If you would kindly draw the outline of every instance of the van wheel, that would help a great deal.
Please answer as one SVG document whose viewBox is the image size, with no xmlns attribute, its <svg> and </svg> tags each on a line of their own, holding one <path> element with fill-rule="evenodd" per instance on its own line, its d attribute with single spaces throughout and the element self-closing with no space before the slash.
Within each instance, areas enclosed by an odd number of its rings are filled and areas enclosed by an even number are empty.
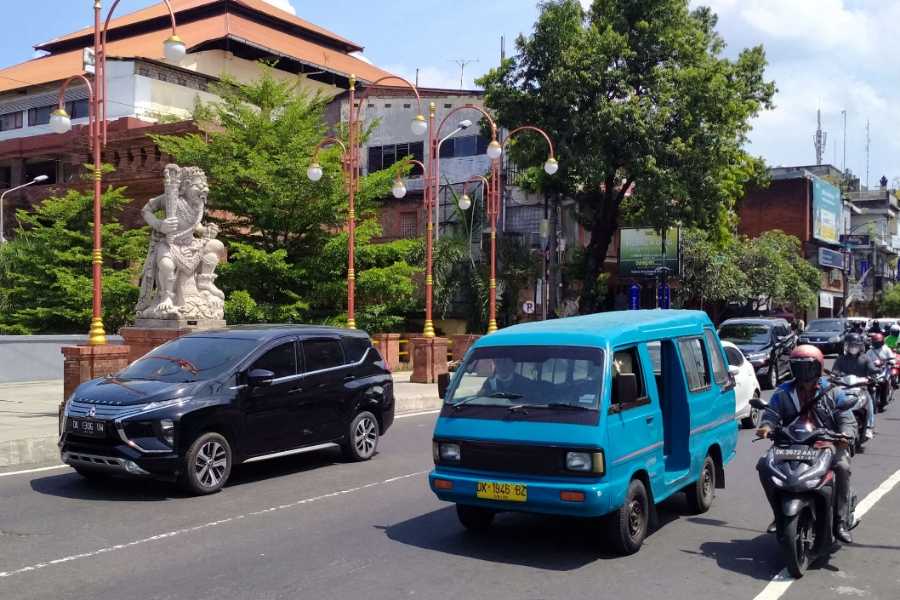
<svg viewBox="0 0 900 600">
<path fill-rule="evenodd" d="M 624 502 L 618 510 L 610 515 L 608 530 L 611 545 L 618 554 L 629 555 L 636 553 L 641 547 L 649 529 L 650 506 L 648 493 L 642 480 L 634 479 L 629 485 Z"/>
<path fill-rule="evenodd" d="M 705 459 L 699 479 L 685 489 L 689 508 L 693 514 L 701 514 L 707 512 L 712 505 L 715 496 L 716 478 L 716 468 L 715 463 L 711 456 L 707 455 Z"/>
<path fill-rule="evenodd" d="M 343 452 L 347 460 L 355 462 L 364 461 L 371 459 L 377 448 L 380 432 L 378 422 L 374 415 L 366 410 L 358 414 L 350 424 L 347 439 L 342 445 Z"/>
<path fill-rule="evenodd" d="M 461 504 L 457 504 L 456 509 L 458 518 L 461 524 L 467 529 L 474 532 L 483 532 L 490 528 L 496 513 L 492 510 L 481 507 Z"/>
<path fill-rule="evenodd" d="M 180 480 L 181 486 L 190 493 L 199 495 L 211 494 L 220 491 L 229 478 L 232 466 L 232 452 L 229 444 L 225 437 L 218 433 L 210 432 L 201 435 L 193 442 L 185 456 L 182 474 Z"/>
</svg>

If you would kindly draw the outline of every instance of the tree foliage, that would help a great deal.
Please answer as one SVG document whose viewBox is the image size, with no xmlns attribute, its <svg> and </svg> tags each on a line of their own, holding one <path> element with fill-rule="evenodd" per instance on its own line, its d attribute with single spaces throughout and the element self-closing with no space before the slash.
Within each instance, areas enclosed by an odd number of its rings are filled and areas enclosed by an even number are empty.
<svg viewBox="0 0 900 600">
<path fill-rule="evenodd" d="M 17 211 L 19 226 L 13 239 L 0 246 L 0 332 L 20 334 L 59 333 L 87 333 L 92 314 L 92 273 L 93 193 L 71 190 L 64 196 L 45 199 L 33 212 Z M 124 229 L 117 219 L 129 202 L 122 188 L 110 188 L 102 195 L 103 221 L 103 318 L 107 333 L 112 334 L 129 321 L 138 298 L 137 283 L 142 262 L 148 246 L 147 229 Z"/>
<path fill-rule="evenodd" d="M 734 61 L 723 57 L 724 41 L 715 31 L 717 17 L 705 7 L 690 11 L 687 0 L 595 0 L 587 12 L 578 0 L 549 0 L 542 3 L 540 15 L 531 35 L 517 39 L 517 54 L 479 80 L 486 90 L 486 104 L 497 114 L 500 124 L 510 127 L 528 123 L 543 127 L 556 142 L 561 169 L 553 178 L 540 177 L 544 191 L 557 191 L 576 199 L 579 218 L 591 233 L 583 276 L 582 312 L 594 312 L 598 307 L 595 283 L 616 230 L 624 220 L 659 229 L 676 223 L 726 231 L 733 220 L 732 206 L 748 183 L 763 177 L 763 163 L 743 150 L 753 117 L 770 106 L 775 87 L 764 79 L 765 55 L 761 46 L 742 51 Z M 541 139 L 525 135 L 513 149 L 513 158 L 521 164 L 540 164 L 547 152 Z"/>
<path fill-rule="evenodd" d="M 201 166 L 211 179 L 210 202 L 230 253 L 229 262 L 220 268 L 220 285 L 231 296 L 226 304 L 226 317 L 232 322 L 293 322 L 316 319 L 341 324 L 346 307 L 347 235 L 344 229 L 349 207 L 338 145 L 323 148 L 317 159 L 326 174 L 320 182 L 310 182 L 306 174 L 317 144 L 328 134 L 325 119 L 326 97 L 299 92 L 294 84 L 278 80 L 269 69 L 258 80 L 245 85 L 226 78 L 213 89 L 222 101 L 197 106 L 194 117 L 207 133 L 182 136 L 153 136 L 161 149 L 180 163 Z M 362 177 L 356 197 L 357 229 L 356 270 L 360 327 L 374 330 L 396 328 L 416 303 L 414 279 L 418 266 L 408 263 L 409 242 L 376 245 L 370 242 L 381 234 L 374 215 L 378 200 L 387 196 L 394 178 L 403 165 L 399 163 L 392 168 Z M 336 135 L 344 140 L 343 126 Z"/>
</svg>

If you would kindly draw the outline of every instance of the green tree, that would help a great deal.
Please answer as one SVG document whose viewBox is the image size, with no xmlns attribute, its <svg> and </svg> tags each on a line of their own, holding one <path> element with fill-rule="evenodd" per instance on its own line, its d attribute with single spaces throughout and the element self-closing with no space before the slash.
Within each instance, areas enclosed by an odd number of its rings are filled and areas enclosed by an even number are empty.
<svg viewBox="0 0 900 600">
<path fill-rule="evenodd" d="M 486 90 L 486 104 L 496 113 L 501 124 L 509 127 L 530 123 L 544 128 L 556 142 L 561 168 L 554 178 L 538 177 L 544 192 L 558 192 L 576 199 L 579 218 L 592 234 L 584 265 L 581 312 L 598 310 L 596 283 L 615 232 L 624 219 L 659 229 L 674 223 L 726 230 L 733 220 L 731 208 L 748 183 L 763 177 L 763 162 L 743 151 L 752 117 L 770 106 L 775 87 L 764 79 L 765 55 L 761 47 L 744 50 L 733 61 L 723 57 L 724 41 L 715 31 L 717 18 L 707 7 L 690 11 L 687 0 L 595 0 L 587 12 L 578 0 L 549 0 L 541 3 L 541 13 L 531 36 L 517 39 L 517 54 L 479 80 Z M 512 149 L 513 158 L 521 164 L 541 164 L 546 151 L 539 139 L 525 135 Z"/>
<path fill-rule="evenodd" d="M 900 285 L 893 285 L 884 291 L 882 294 L 878 304 L 879 308 L 879 314 L 884 315 L 891 315 L 900 314 Z"/>
<path fill-rule="evenodd" d="M 92 308 L 92 193 L 70 190 L 65 196 L 48 198 L 32 212 L 21 210 L 17 213 L 19 224 L 15 238 L 0 246 L 0 332 L 23 334 L 54 333 L 86 333 L 90 323 Z M 103 218 L 103 318 L 107 333 L 114 333 L 133 318 L 133 310 L 138 298 L 138 281 L 141 265 L 148 246 L 147 229 L 125 229 L 119 222 L 119 217 L 130 201 L 124 194 L 124 188 L 110 188 L 102 196 Z"/>
<path fill-rule="evenodd" d="M 821 274 L 819 270 L 803 258 L 801 241 L 797 237 L 775 230 L 767 232 L 756 238 L 745 240 L 741 243 L 742 250 L 738 264 L 739 268 L 746 276 L 749 283 L 747 295 L 742 297 L 748 309 L 756 310 L 763 306 L 789 306 L 802 310 L 811 309 L 817 305 L 817 294 L 821 281 Z"/>
<path fill-rule="evenodd" d="M 227 293 L 243 292 L 226 302 L 227 317 L 234 322 L 324 320 L 339 323 L 346 308 L 347 234 L 343 231 L 349 209 L 338 147 L 325 148 L 318 156 L 326 175 L 320 182 L 310 182 L 306 173 L 316 146 L 328 132 L 324 117 L 328 98 L 299 91 L 294 84 L 276 79 L 271 70 L 265 70 L 260 79 L 245 85 L 226 78 L 212 90 L 222 101 L 196 106 L 194 118 L 207 133 L 182 136 L 153 136 L 161 149 L 180 163 L 201 166 L 211 179 L 210 206 L 214 210 L 231 257 L 220 269 L 220 284 Z M 396 173 L 404 168 L 400 163 L 391 168 L 362 177 L 356 199 L 357 229 L 357 279 L 361 319 L 375 329 L 404 315 L 411 307 L 414 268 L 403 260 L 404 244 L 378 249 L 370 241 L 381 234 L 374 216 L 379 199 L 387 196 Z M 394 287 L 388 292 L 384 286 L 390 281 Z M 366 305 L 375 301 L 381 308 Z M 343 138 L 342 126 L 336 134 Z"/>
<path fill-rule="evenodd" d="M 746 274 L 741 268 L 741 252 L 744 246 L 739 240 L 732 236 L 716 241 L 707 231 L 696 229 L 687 229 L 682 231 L 682 250 L 683 272 L 677 292 L 683 304 L 697 306 L 702 309 L 712 305 L 745 300 L 750 292 L 750 283 Z"/>
</svg>

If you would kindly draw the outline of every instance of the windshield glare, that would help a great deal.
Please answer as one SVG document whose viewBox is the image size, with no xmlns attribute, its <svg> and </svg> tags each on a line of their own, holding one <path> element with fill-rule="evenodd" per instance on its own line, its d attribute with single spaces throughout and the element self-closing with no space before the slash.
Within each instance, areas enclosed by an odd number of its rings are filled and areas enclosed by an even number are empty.
<svg viewBox="0 0 900 600">
<path fill-rule="evenodd" d="M 517 346 L 513 347 L 488 347 L 476 349 L 461 366 L 446 396 L 446 403 L 452 405 L 464 403 L 465 405 L 543 407 L 550 405 L 563 405 L 597 410 L 602 386 L 602 351 L 590 348 L 543 346 Z"/>
<path fill-rule="evenodd" d="M 837 320 L 816 320 L 809 323 L 807 330 L 810 331 L 842 331 L 844 328 L 841 321 Z"/>
<path fill-rule="evenodd" d="M 222 374 L 235 364 L 256 346 L 257 340 L 225 338 L 183 337 L 160 346 L 134 363 L 118 374 L 119 379 L 155 380 L 174 383 L 207 380 Z"/>
<path fill-rule="evenodd" d="M 739 344 L 744 344 L 761 345 L 768 344 L 770 340 L 769 328 L 763 325 L 749 324 L 731 324 L 722 326 L 719 332 L 719 338 Z"/>
</svg>

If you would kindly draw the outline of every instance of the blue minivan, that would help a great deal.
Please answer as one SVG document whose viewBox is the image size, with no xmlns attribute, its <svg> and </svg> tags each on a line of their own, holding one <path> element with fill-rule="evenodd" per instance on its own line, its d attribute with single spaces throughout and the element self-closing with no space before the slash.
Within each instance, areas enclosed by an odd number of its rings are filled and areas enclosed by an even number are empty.
<svg viewBox="0 0 900 600">
<path fill-rule="evenodd" d="M 429 475 L 430 486 L 440 499 L 455 503 L 462 525 L 475 531 L 488 528 L 497 512 L 518 511 L 585 517 L 606 517 L 610 541 L 618 553 L 630 554 L 639 550 L 655 517 L 656 504 L 683 490 L 693 511 L 700 514 L 710 508 L 716 488 L 724 488 L 724 465 L 734 457 L 738 431 L 735 416 L 734 380 L 713 325 L 704 312 L 675 310 L 613 312 L 517 325 L 481 338 L 469 351 L 447 386 L 439 386 L 444 403 L 432 437 L 435 468 Z"/>
</svg>

